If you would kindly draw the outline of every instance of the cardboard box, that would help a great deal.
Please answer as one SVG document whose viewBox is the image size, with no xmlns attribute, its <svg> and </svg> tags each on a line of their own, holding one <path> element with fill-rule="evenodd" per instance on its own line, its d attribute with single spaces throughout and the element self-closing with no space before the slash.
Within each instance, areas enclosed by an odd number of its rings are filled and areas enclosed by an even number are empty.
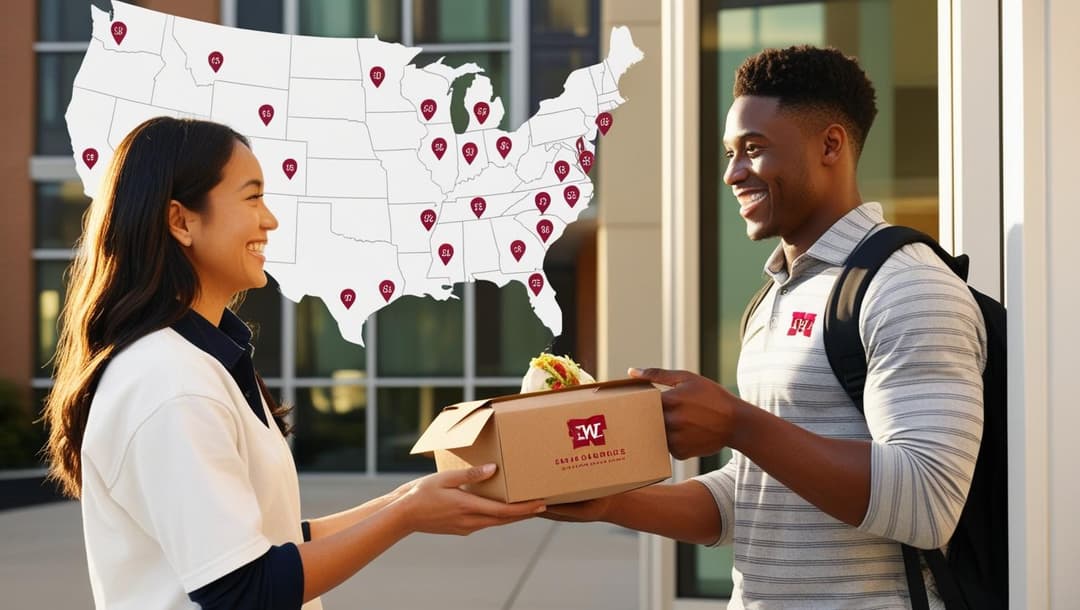
<svg viewBox="0 0 1080 610">
<path fill-rule="evenodd" d="M 548 504 L 575 502 L 618 493 L 664 480 L 671 475 L 659 390 L 645 381 L 629 379 L 550 391 L 505 396 L 448 406 L 437 416 L 412 449 L 411 454 L 433 453 L 439 471 L 493 463 L 498 464 L 496 475 L 468 490 L 479 495 L 509 503 L 544 498 Z"/>
</svg>

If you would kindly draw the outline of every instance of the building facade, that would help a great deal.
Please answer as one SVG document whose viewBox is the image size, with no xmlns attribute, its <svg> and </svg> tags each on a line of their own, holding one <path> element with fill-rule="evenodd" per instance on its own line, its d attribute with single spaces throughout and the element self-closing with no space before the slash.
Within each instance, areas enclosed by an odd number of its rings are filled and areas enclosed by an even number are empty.
<svg viewBox="0 0 1080 610">
<path fill-rule="evenodd" d="M 421 60 L 475 61 L 486 68 L 509 110 L 506 126 L 515 127 L 535 110 L 538 100 L 557 94 L 566 72 L 604 56 L 610 27 L 627 24 L 647 58 L 628 72 L 620 86 L 628 101 L 597 154 L 597 197 L 589 214 L 549 257 L 549 275 L 563 297 L 567 332 L 552 348 L 574 354 L 601 379 L 621 377 L 629 365 L 693 369 L 733 388 L 739 313 L 761 278 L 761 265 L 772 245 L 749 243 L 729 191 L 721 182 L 720 138 L 735 66 L 761 48 L 803 43 L 832 45 L 859 57 L 878 90 L 880 112 L 859 167 L 864 198 L 882 201 L 890 219 L 934 233 L 948 249 L 972 255 L 972 284 L 1003 299 L 1009 311 L 1010 532 L 1011 592 L 1015 608 L 1066 608 L 1080 596 L 1080 580 L 1070 577 L 1080 562 L 1080 526 L 1068 516 L 1080 497 L 1080 479 L 1069 473 L 1080 451 L 1070 439 L 1080 417 L 1066 399 L 1080 393 L 1069 351 L 1080 335 L 1072 319 L 1080 294 L 1069 280 L 1070 228 L 1080 224 L 1079 188 L 1071 178 L 1070 145 L 1080 134 L 1073 101 L 1080 96 L 1080 79 L 1069 61 L 1080 54 L 1080 40 L 1069 29 L 1080 20 L 1080 5 L 1059 0 L 467 0 L 144 0 L 138 5 L 187 17 L 274 32 L 331 36 L 369 36 L 425 47 Z M 278 396 L 295 404 L 297 465 L 306 471 L 417 472 L 431 467 L 407 456 L 412 440 L 439 407 L 459 400 L 514 391 L 529 357 L 553 341 L 530 313 L 525 295 L 479 283 L 459 288 L 460 301 L 403 300 L 376 315 L 366 329 L 366 350 L 342 341 L 325 307 L 311 299 L 292 305 L 270 289 L 251 292 L 240 313 L 258 324 L 256 363 Z M 47 392 L 65 269 L 87 204 L 75 175 L 63 115 L 89 32 L 87 0 L 37 0 L 8 6 L 2 35 L 7 112 L 0 115 L 7 141 L 0 153 L 0 169 L 8 179 L 0 238 L 0 270 L 8 292 L 0 322 L 7 349 L 0 352 L 0 374 L 30 414 Z M 719 608 L 730 591 L 731 549 L 705 549 L 641 537 L 640 608 Z M 722 455 L 675 463 L 676 479 L 685 478 L 723 463 Z M 21 452 L 7 467 L 34 467 L 33 453 Z M 31 428 L 20 446 L 37 444 Z"/>
</svg>

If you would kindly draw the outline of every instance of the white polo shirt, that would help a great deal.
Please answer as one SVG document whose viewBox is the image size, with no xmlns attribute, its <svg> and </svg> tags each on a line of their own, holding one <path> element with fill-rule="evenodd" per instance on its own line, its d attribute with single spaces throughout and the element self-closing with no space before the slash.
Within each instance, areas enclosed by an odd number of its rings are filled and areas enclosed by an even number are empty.
<svg viewBox="0 0 1080 610">
<path fill-rule="evenodd" d="M 180 609 L 198 608 L 186 595 L 264 555 L 272 545 L 303 542 L 298 481 L 290 450 L 264 403 L 268 426 L 257 417 L 227 370 L 219 362 L 168 327 L 145 336 L 115 356 L 106 368 L 93 399 L 82 448 L 82 512 L 90 577 L 96 608 L 113 610 Z M 303 606 L 305 610 L 321 609 L 318 599 Z"/>
</svg>

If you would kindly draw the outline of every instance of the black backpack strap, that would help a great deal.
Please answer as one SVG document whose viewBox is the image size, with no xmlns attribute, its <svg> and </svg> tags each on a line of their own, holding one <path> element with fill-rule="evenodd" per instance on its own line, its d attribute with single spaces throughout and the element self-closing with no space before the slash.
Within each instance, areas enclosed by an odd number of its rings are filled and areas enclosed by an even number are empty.
<svg viewBox="0 0 1080 610">
<path fill-rule="evenodd" d="M 757 290 L 748 303 L 741 317 L 740 325 L 739 344 L 742 344 L 750 319 L 757 308 L 767 295 L 775 282 L 770 278 L 766 278 L 765 283 Z"/>
<path fill-rule="evenodd" d="M 929 603 L 919 559 L 919 549 L 906 545 L 901 545 L 902 554 L 904 562 L 912 610 L 929 610 Z"/>
<path fill-rule="evenodd" d="M 957 275 L 966 280 L 969 259 L 965 256 L 953 258 L 930 236 L 908 227 L 889 226 L 869 236 L 852 252 L 831 291 L 825 314 L 825 342 L 826 354 L 833 372 L 860 412 L 863 411 L 863 393 L 867 368 L 866 354 L 860 336 L 859 319 L 862 303 L 872 279 L 884 263 L 895 251 L 910 243 L 924 243 L 931 247 L 938 255 Z"/>
</svg>

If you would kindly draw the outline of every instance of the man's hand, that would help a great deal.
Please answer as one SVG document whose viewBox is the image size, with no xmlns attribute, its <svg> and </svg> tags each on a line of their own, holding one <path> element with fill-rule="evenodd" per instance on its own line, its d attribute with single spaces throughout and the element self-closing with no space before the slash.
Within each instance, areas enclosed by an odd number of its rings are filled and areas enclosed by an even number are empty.
<svg viewBox="0 0 1080 610">
<path fill-rule="evenodd" d="M 577 522 L 592 522 L 605 520 L 612 497 L 604 497 L 586 501 L 548 506 L 546 511 L 539 516 L 556 521 Z"/>
<path fill-rule="evenodd" d="M 644 370 L 630 369 L 628 375 L 672 388 L 661 393 L 668 444 L 671 455 L 678 459 L 711 455 L 730 444 L 738 412 L 746 404 L 719 385 L 709 379 L 689 372 L 649 368 Z"/>
</svg>

